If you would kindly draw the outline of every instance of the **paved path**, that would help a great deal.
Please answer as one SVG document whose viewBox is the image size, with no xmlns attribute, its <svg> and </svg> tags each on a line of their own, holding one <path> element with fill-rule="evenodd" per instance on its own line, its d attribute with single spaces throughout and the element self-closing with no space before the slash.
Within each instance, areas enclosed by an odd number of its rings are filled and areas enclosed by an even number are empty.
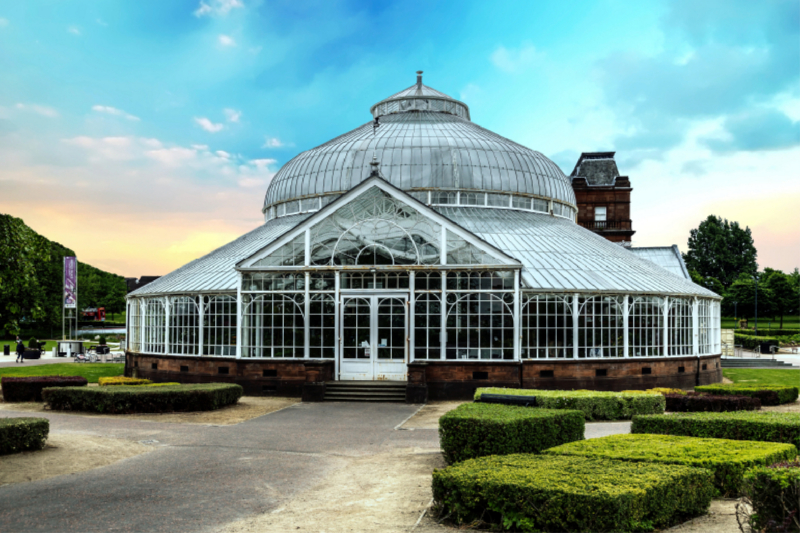
<svg viewBox="0 0 800 533">
<path fill-rule="evenodd" d="M 300 403 L 286 409 L 233 426 L 205 426 L 90 417 L 53 413 L 44 414 L 51 420 L 51 433 L 76 433 L 154 442 L 155 451 L 86 472 L 0 487 L 0 532 L 176 532 L 198 532 L 215 531 L 225 524 L 253 514 L 267 512 L 281 506 L 299 492 L 316 485 L 329 471 L 342 465 L 344 457 L 362 456 L 402 448 L 438 449 L 438 433 L 436 429 L 397 430 L 393 429 L 418 410 L 418 406 L 399 404 L 345 403 Z M 587 438 L 629 431 L 629 422 L 587 424 Z M 31 414 L 2 411 L 0 416 L 18 416 Z"/>
</svg>

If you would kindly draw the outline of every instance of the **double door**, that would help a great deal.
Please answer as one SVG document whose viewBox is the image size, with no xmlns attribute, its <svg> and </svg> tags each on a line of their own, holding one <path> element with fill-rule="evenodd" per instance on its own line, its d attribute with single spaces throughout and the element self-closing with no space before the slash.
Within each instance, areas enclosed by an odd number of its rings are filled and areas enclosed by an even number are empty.
<svg viewBox="0 0 800 533">
<path fill-rule="evenodd" d="M 405 381 L 407 377 L 408 345 L 408 294 L 382 293 L 363 295 L 343 295 L 341 305 L 341 318 L 339 380 L 378 380 Z"/>
</svg>

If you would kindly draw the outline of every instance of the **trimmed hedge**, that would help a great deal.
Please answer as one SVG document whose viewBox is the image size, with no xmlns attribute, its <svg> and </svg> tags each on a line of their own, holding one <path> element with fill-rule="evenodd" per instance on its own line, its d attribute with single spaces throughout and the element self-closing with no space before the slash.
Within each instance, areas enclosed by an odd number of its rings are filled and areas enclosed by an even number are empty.
<svg viewBox="0 0 800 533">
<path fill-rule="evenodd" d="M 749 523 L 753 531 L 800 531 L 800 462 L 796 461 L 791 463 L 786 462 L 764 467 L 756 467 L 748 471 L 744 477 L 744 492 L 752 507 L 752 513 L 749 518 Z"/>
<path fill-rule="evenodd" d="M 666 406 L 666 410 L 672 412 L 713 412 L 746 411 L 760 410 L 761 406 L 761 402 L 758 398 L 746 396 L 724 396 L 702 395 L 691 395 L 665 394 Z"/>
<path fill-rule="evenodd" d="M 242 386 L 233 384 L 214 383 L 210 384 L 179 385 L 156 388 L 137 386 L 124 386 L 85 388 L 56 388 L 43 390 L 43 397 L 51 409 L 81 411 L 113 414 L 203 411 L 215 410 L 236 403 L 243 394 Z"/>
<path fill-rule="evenodd" d="M 630 419 L 633 415 L 652 414 L 662 414 L 665 409 L 665 401 L 663 395 L 580 390 L 566 391 L 557 391 L 530 389 L 479 388 L 475 392 L 475 400 L 479 399 L 482 393 L 536 396 L 537 407 L 552 409 L 562 409 L 579 410 L 584 413 L 586 420 L 617 420 Z"/>
<path fill-rule="evenodd" d="M 545 449 L 584 438 L 585 423 L 583 414 L 578 411 L 542 409 L 498 404 L 466 403 L 439 418 L 439 431 L 440 443 L 445 460 L 450 464 L 472 458 L 489 455 L 504 455 L 518 453 L 539 453 Z"/>
<path fill-rule="evenodd" d="M 761 328 L 761 332 L 766 331 L 768 335 L 772 337 L 789 336 L 800 335 L 800 330 L 796 329 L 777 329 Z M 734 334 L 749 336 L 754 336 L 753 334 L 755 333 L 754 329 L 735 329 Z"/>
<path fill-rule="evenodd" d="M 3 396 L 4 401 L 9 402 L 30 402 L 43 401 L 42 390 L 49 387 L 77 387 L 86 386 L 88 382 L 86 378 L 79 376 L 31 376 L 29 377 L 4 377 L 0 378 L 0 386 L 2 386 Z"/>
<path fill-rule="evenodd" d="M 672 525 L 707 512 L 714 493 L 711 471 L 681 466 L 617 461 L 595 458 L 520 454 L 484 457 L 465 461 L 441 470 L 434 470 L 432 483 L 435 512 L 459 524 L 489 524 L 498 529 L 510 529 L 526 531 L 647 531 Z"/>
<path fill-rule="evenodd" d="M 126 385 L 131 386 L 152 384 L 152 381 L 147 379 L 121 376 L 116 376 L 112 377 L 102 377 L 98 379 L 98 384 L 101 386 L 111 386 Z"/>
<path fill-rule="evenodd" d="M 734 440 L 712 439 L 666 435 L 632 434 L 620 434 L 561 445 L 547 450 L 544 454 L 563 455 L 572 455 L 640 462 L 651 462 L 708 468 L 714 472 L 714 485 L 724 495 L 736 496 L 741 492 L 744 473 L 753 466 L 766 465 L 781 461 L 793 460 L 797 456 L 798 450 L 794 445 L 781 443 L 771 443 Z"/>
<path fill-rule="evenodd" d="M 49 420 L 44 418 L 21 417 L 17 418 L 0 418 L 0 455 L 15 453 L 23 451 L 40 450 L 44 447 L 49 433 Z"/>
<path fill-rule="evenodd" d="M 758 412 L 742 411 L 725 413 L 683 413 L 664 416 L 643 415 L 634 417 L 631 426 L 631 433 L 678 435 L 709 438 L 788 443 L 800 448 L 800 413 Z"/>
<path fill-rule="evenodd" d="M 719 395 L 729 395 L 748 396 L 758 398 L 763 406 L 777 405 L 795 402 L 798 398 L 799 388 L 780 385 L 759 385 L 737 384 L 714 384 L 695 387 L 695 391 L 698 392 Z"/>
<path fill-rule="evenodd" d="M 779 346 L 779 341 L 776 337 L 747 335 L 735 333 L 734 336 L 735 344 L 740 345 L 747 349 L 759 351 L 762 343 L 769 343 L 770 346 Z"/>
</svg>

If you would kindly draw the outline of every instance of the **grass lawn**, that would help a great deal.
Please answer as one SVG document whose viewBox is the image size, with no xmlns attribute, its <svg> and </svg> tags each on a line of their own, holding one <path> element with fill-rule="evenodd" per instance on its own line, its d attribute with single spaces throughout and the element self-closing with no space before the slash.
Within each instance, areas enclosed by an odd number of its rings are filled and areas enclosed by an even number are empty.
<svg viewBox="0 0 800 533">
<path fill-rule="evenodd" d="M 0 376 L 19 377 L 51 375 L 74 376 L 81 376 L 86 378 L 89 383 L 96 383 L 100 377 L 110 377 L 122 375 L 124 368 L 124 363 L 55 363 L 57 364 L 33 365 L 23 364 L 13 367 L 0 368 Z"/>
<path fill-rule="evenodd" d="M 775 329 L 780 329 L 780 320 L 773 317 L 759 317 L 758 323 L 759 327 L 759 331 L 763 330 L 768 331 L 770 328 Z M 800 329 L 800 316 L 794 315 L 784 315 L 783 329 Z M 738 320 L 733 317 L 721 317 L 721 327 L 724 329 L 738 329 Z M 748 327 L 753 328 L 755 324 L 755 317 L 748 317 Z M 740 316 L 740 319 L 745 318 Z"/>
<path fill-rule="evenodd" d="M 743 369 L 723 369 L 723 375 L 735 383 L 770 385 L 780 385 L 800 387 L 800 369 Z"/>
</svg>

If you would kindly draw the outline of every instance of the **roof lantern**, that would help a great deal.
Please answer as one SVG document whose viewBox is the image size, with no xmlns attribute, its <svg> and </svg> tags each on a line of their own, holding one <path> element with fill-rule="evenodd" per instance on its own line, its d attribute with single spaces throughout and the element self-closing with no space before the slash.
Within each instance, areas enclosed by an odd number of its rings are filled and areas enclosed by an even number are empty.
<svg viewBox="0 0 800 533">
<path fill-rule="evenodd" d="M 441 92 L 422 84 L 422 77 L 423 71 L 419 70 L 417 74 L 417 80 L 416 84 L 381 101 L 372 106 L 370 111 L 375 118 L 390 114 L 422 111 L 448 113 L 470 120 L 469 109 L 467 105 Z"/>
</svg>

